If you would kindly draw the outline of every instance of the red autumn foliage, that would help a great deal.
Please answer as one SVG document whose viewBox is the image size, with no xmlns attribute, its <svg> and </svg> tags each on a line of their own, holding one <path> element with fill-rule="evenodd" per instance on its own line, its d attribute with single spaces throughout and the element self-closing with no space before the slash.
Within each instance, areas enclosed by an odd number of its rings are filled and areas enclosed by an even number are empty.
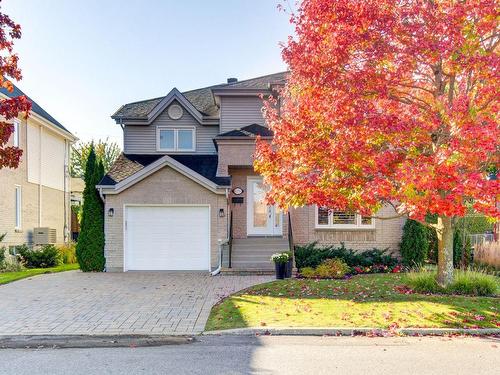
<svg viewBox="0 0 500 375">
<path fill-rule="evenodd" d="M 0 121 L 0 169 L 5 167 L 12 168 L 17 168 L 23 151 L 18 147 L 6 146 L 13 131 L 13 126 L 10 120 L 17 117 L 24 112 L 27 117 L 31 108 L 31 102 L 24 96 L 13 97 L 15 98 L 0 99 L 0 116 L 3 118 Z M 0 50 L 2 53 L 0 56 L 0 86 L 10 92 L 13 92 L 13 84 L 7 79 L 9 77 L 18 81 L 22 79 L 21 71 L 18 66 L 18 56 L 14 53 L 13 48 L 14 40 L 21 37 L 21 26 L 12 21 L 9 16 L 0 12 Z"/>
<path fill-rule="evenodd" d="M 498 2 L 494 0 L 451 1 L 393 0 L 303 0 L 297 12 L 290 17 L 296 29 L 296 37 L 290 37 L 283 50 L 283 57 L 291 70 L 287 82 L 279 94 L 279 102 L 272 98 L 265 105 L 265 117 L 274 134 L 272 143 L 258 142 L 255 166 L 271 187 L 268 197 L 269 201 L 287 207 L 315 204 L 333 209 L 355 211 L 367 216 L 376 214 L 383 204 L 393 204 L 396 216 L 403 215 L 422 221 L 427 214 L 436 214 L 443 239 L 440 275 L 447 274 L 447 283 L 451 277 L 452 217 L 463 216 L 471 201 L 476 211 L 499 219 L 500 209 L 495 204 L 500 192 L 499 180 L 487 179 L 488 174 L 500 165 L 499 87 L 499 45 Z"/>
</svg>

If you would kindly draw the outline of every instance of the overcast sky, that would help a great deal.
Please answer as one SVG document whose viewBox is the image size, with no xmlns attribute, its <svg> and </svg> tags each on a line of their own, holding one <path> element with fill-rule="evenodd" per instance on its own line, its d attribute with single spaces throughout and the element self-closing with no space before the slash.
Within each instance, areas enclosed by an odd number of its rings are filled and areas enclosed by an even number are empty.
<svg viewBox="0 0 500 375">
<path fill-rule="evenodd" d="M 292 31 L 287 14 L 277 10 L 277 0 L 84 0 L 2 0 L 1 10 L 22 26 L 23 36 L 15 45 L 23 72 L 23 80 L 16 84 L 73 133 L 84 140 L 109 138 L 122 144 L 122 135 L 120 127 L 109 116 L 124 103 L 166 95 L 174 86 L 182 91 L 224 82 L 229 76 L 243 79 L 285 70 L 286 66 L 281 59 L 279 42 L 285 41 Z"/>
</svg>

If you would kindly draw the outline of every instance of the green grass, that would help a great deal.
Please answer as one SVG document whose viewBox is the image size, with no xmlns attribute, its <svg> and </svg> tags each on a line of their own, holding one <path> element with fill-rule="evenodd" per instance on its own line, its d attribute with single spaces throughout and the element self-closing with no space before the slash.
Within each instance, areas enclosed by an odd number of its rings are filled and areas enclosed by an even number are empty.
<svg viewBox="0 0 500 375">
<path fill-rule="evenodd" d="M 205 329 L 212 330 L 251 327 L 368 327 L 379 328 L 400 327 L 425 328 L 500 328 L 500 297 L 468 297 L 464 296 L 407 294 L 402 286 L 401 274 L 375 274 L 356 276 L 348 280 L 311 280 L 291 279 L 262 284 L 237 293 L 227 298 L 213 308 Z"/>
<path fill-rule="evenodd" d="M 64 264 L 59 266 L 50 268 L 42 268 L 26 269 L 21 271 L 15 272 L 10 272 L 0 273 L 0 285 L 9 283 L 18 280 L 25 278 L 42 274 L 62 272 L 65 271 L 75 270 L 79 269 L 79 264 Z"/>
<path fill-rule="evenodd" d="M 449 285 L 445 287 L 438 285 L 437 280 L 437 272 L 434 270 L 420 270 L 422 271 L 410 272 L 403 277 L 403 283 L 413 290 L 420 293 L 430 293 L 449 294 L 462 295 L 485 296 L 493 296 L 497 295 L 500 289 L 499 278 L 481 271 L 469 270 L 455 270 L 453 282 Z"/>
</svg>

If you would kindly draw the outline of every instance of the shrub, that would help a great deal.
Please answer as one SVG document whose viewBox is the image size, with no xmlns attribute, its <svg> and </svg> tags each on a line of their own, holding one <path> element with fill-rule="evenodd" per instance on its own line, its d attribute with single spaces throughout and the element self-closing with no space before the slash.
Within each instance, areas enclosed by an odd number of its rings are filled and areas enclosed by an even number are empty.
<svg viewBox="0 0 500 375">
<path fill-rule="evenodd" d="M 453 259 L 454 267 L 458 268 L 459 267 L 467 267 L 471 263 L 472 259 L 472 247 L 468 236 L 464 236 L 463 231 L 459 229 L 454 231 L 453 242 Z"/>
<path fill-rule="evenodd" d="M 326 260 L 316 268 L 316 272 L 315 272 L 318 277 L 325 278 L 330 278 L 339 279 L 344 278 L 347 273 L 348 273 L 350 269 L 348 265 L 341 259 L 336 258 L 334 259 L 328 259 Z"/>
<path fill-rule="evenodd" d="M 95 187 L 104 175 L 104 169 L 102 163 L 96 160 L 96 153 L 92 145 L 87 161 L 85 171 L 85 186 L 83 194 L 83 211 L 82 215 L 81 228 L 76 249 L 76 254 L 81 270 L 85 272 L 94 271 L 103 271 L 105 266 L 104 249 L 104 220 L 103 205 L 101 200 Z"/>
<path fill-rule="evenodd" d="M 427 231 L 428 244 L 428 261 L 432 263 L 437 264 L 438 260 L 438 242 L 437 233 L 435 229 L 434 228 L 426 227 Z"/>
<path fill-rule="evenodd" d="M 305 267 L 300 271 L 300 275 L 305 278 L 315 278 L 316 276 L 316 272 L 314 268 L 310 267 Z"/>
<path fill-rule="evenodd" d="M 400 245 L 400 251 L 402 258 L 403 265 L 412 267 L 414 266 L 418 267 L 422 265 L 426 259 L 428 254 L 429 244 L 427 232 L 427 228 L 422 224 L 414 220 L 408 219 L 403 228 L 402 241 Z"/>
<path fill-rule="evenodd" d="M 454 282 L 447 288 L 451 293 L 456 294 L 483 296 L 489 296 L 496 295 L 498 286 L 497 281 L 494 276 L 479 271 L 465 270 L 457 270 L 455 273 Z"/>
<path fill-rule="evenodd" d="M 61 257 L 62 262 L 65 264 L 73 264 L 77 263 L 76 252 L 76 244 L 72 242 L 68 244 L 60 246 L 57 248 L 59 253 Z"/>
<path fill-rule="evenodd" d="M 416 292 L 421 293 L 440 293 L 444 292 L 443 288 L 438 285 L 437 280 L 437 274 L 433 271 L 422 270 L 420 271 L 416 271 L 408 272 L 403 278 L 403 283 L 410 288 Z"/>
<path fill-rule="evenodd" d="M 437 275 L 435 271 L 423 271 L 407 273 L 403 279 L 406 286 L 419 293 L 429 293 L 456 294 L 476 296 L 495 296 L 498 292 L 498 282 L 495 277 L 480 271 L 466 270 L 455 270 L 454 280 L 450 285 L 445 288 L 441 287 L 437 282 Z"/>
<path fill-rule="evenodd" d="M 304 246 L 297 246 L 295 252 L 295 259 L 296 265 L 299 270 L 306 267 L 317 268 L 325 259 L 332 259 L 336 258 L 341 259 L 350 267 L 361 266 L 366 267 L 375 265 L 387 266 L 392 268 L 398 263 L 398 259 L 388 254 L 387 255 L 388 249 L 380 250 L 375 248 L 362 252 L 356 252 L 351 249 L 347 249 L 343 243 L 338 247 L 329 246 L 323 247 L 317 247 L 317 241 Z"/>
<path fill-rule="evenodd" d="M 46 245 L 38 250 L 34 249 L 30 249 L 25 245 L 16 247 L 16 251 L 19 255 L 24 265 L 28 268 L 45 268 L 54 267 L 61 263 L 61 257 L 59 252 L 54 245 Z"/>
</svg>

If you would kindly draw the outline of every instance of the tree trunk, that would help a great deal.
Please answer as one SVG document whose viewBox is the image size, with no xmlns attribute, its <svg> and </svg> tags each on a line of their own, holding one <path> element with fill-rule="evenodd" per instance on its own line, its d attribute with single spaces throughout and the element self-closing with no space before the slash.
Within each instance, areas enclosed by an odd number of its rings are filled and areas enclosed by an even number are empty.
<svg viewBox="0 0 500 375">
<path fill-rule="evenodd" d="M 453 232 L 452 217 L 440 216 L 439 215 L 438 220 L 437 238 L 438 236 L 438 283 L 442 286 L 447 286 L 453 281 Z"/>
</svg>

